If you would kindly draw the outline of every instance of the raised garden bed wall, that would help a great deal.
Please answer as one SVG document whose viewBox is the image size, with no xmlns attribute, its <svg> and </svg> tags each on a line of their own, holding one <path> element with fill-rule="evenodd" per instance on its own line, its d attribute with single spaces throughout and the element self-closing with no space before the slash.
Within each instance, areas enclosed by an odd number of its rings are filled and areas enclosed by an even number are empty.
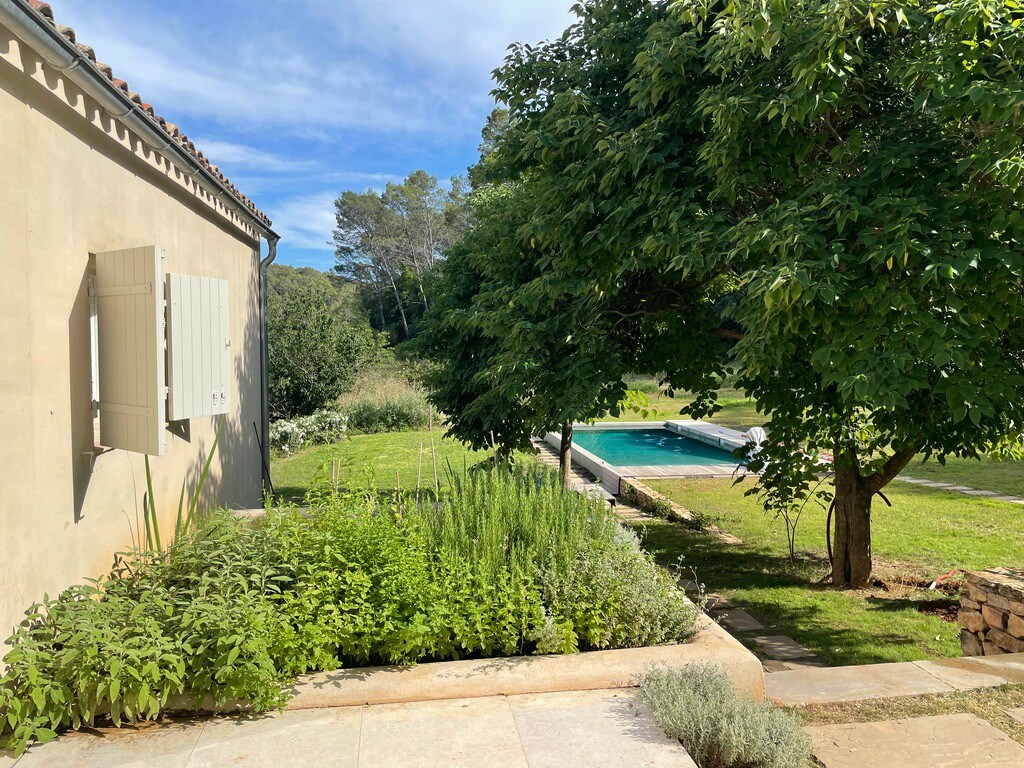
<svg viewBox="0 0 1024 768">
<path fill-rule="evenodd" d="M 964 656 L 987 656 L 1011 653 L 1024 653 L 1024 571 L 997 568 L 981 571 L 965 571 L 965 584 L 961 598 L 961 606 L 958 618 L 961 629 L 961 643 Z"/>
</svg>

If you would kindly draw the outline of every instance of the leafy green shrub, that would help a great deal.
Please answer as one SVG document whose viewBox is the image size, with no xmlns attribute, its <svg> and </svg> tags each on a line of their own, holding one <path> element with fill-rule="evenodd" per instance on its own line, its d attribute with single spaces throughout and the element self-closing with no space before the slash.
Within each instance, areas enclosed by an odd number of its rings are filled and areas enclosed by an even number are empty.
<svg viewBox="0 0 1024 768">
<path fill-rule="evenodd" d="M 766 703 L 740 700 L 723 671 L 709 665 L 698 665 L 679 671 L 653 671 L 641 685 L 641 698 L 652 710 L 659 726 L 671 737 L 679 740 L 700 768 L 806 768 L 810 763 L 810 742 L 794 718 Z"/>
<path fill-rule="evenodd" d="M 438 503 L 324 492 L 307 517 L 296 510 L 279 510 L 252 524 L 218 512 L 203 517 L 197 529 L 176 539 L 165 552 L 134 552 L 121 557 L 106 581 L 73 588 L 32 608 L 9 642 L 6 673 L 0 679 L 0 744 L 21 750 L 32 738 L 49 739 L 60 729 L 90 724 L 107 712 L 116 723 L 154 717 L 174 695 L 197 701 L 209 696 L 218 706 L 235 699 L 249 700 L 257 711 L 283 704 L 290 681 L 299 673 L 340 667 L 611 648 L 682 640 L 692 631 L 697 611 L 598 503 L 563 490 L 553 474 L 531 468 L 473 473 L 458 479 Z"/>
<path fill-rule="evenodd" d="M 291 418 L 310 414 L 329 407 L 345 390 L 353 385 L 359 372 L 372 367 L 387 357 L 386 336 L 372 331 L 365 318 L 351 319 L 333 305 L 336 295 L 327 283 L 301 282 L 292 289 L 270 297 L 268 305 L 268 390 L 270 411 L 275 418 Z"/>
<path fill-rule="evenodd" d="M 315 445 L 328 445 L 340 441 L 344 436 L 348 427 L 348 418 L 337 410 L 322 410 L 310 415 L 292 420 L 279 420 L 271 423 L 270 436 L 271 448 L 284 456 L 289 456 L 303 448 Z"/>
<path fill-rule="evenodd" d="M 428 424 L 430 416 L 429 406 L 422 390 L 416 383 L 416 370 L 408 363 L 396 363 L 380 367 L 360 377 L 352 389 L 339 398 L 338 407 L 349 419 L 349 426 L 357 432 L 374 433 L 425 428 Z"/>
<path fill-rule="evenodd" d="M 691 632 L 698 612 L 664 571 L 641 549 L 635 536 L 620 527 L 601 502 L 562 489 L 559 479 L 543 467 L 531 465 L 513 475 L 502 472 L 472 472 L 464 478 L 458 478 L 438 509 L 423 507 L 414 515 L 434 551 L 485 594 L 494 594 L 493 607 L 502 616 L 492 616 L 489 626 L 502 628 L 483 647 L 521 653 L 559 653 L 655 644 L 685 637 Z M 471 591 L 466 598 L 473 602 L 480 598 Z M 466 611 L 481 610 L 470 603 Z M 500 618 L 511 612 L 513 619 Z"/>
<path fill-rule="evenodd" d="M 356 401 L 346 406 L 345 411 L 350 428 L 363 433 L 378 433 L 419 429 L 427 427 L 429 416 L 428 405 L 424 396 L 420 394 L 411 394 L 398 398 L 385 400 L 367 399 Z"/>
</svg>

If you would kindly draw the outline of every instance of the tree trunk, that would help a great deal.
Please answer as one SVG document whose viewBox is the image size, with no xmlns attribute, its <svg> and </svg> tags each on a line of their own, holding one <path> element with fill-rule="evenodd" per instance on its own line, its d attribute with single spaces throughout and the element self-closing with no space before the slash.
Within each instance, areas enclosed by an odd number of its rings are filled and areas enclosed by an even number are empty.
<svg viewBox="0 0 1024 768">
<path fill-rule="evenodd" d="M 410 337 L 410 331 L 402 300 L 401 295 L 393 276 L 389 272 L 388 276 L 395 296 L 396 303 L 400 316 L 404 332 L 404 338 L 407 339 Z"/>
<path fill-rule="evenodd" d="M 834 517 L 832 579 L 833 585 L 838 588 L 850 587 L 861 588 L 869 585 L 872 572 L 871 533 L 871 506 L 874 493 L 871 488 L 871 479 L 861 477 L 854 461 L 837 461 L 835 484 L 835 510 Z"/>
<path fill-rule="evenodd" d="M 376 295 L 380 320 L 380 330 L 383 331 L 387 328 L 383 299 L 383 293 L 378 282 L 375 279 L 374 284 L 374 290 Z"/>
<path fill-rule="evenodd" d="M 562 430 L 559 457 L 559 463 L 563 486 L 564 490 L 570 490 L 572 474 L 571 470 L 572 460 L 572 447 L 573 425 L 571 420 L 567 420 L 563 423 Z"/>
<path fill-rule="evenodd" d="M 881 472 L 865 477 L 860 475 L 856 454 L 852 451 L 844 451 L 838 445 L 835 454 L 835 502 L 833 540 L 832 583 L 837 588 L 861 588 L 869 586 L 872 574 L 871 527 L 871 510 L 873 497 L 904 469 L 917 453 L 914 447 L 906 446 L 899 449 L 887 462 Z"/>
</svg>

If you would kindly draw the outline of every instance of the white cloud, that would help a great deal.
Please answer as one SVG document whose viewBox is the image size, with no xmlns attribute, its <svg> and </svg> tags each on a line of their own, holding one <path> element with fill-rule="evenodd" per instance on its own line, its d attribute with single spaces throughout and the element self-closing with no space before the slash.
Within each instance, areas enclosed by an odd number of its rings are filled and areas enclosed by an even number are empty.
<svg viewBox="0 0 1024 768">
<path fill-rule="evenodd" d="M 282 243 L 291 248 L 332 251 L 334 247 L 330 244 L 335 223 L 334 200 L 338 196 L 330 191 L 313 194 L 303 195 L 282 200 L 274 207 L 274 227 L 282 238 Z"/>
<path fill-rule="evenodd" d="M 378 0 L 351 0 L 342 4 L 332 0 L 303 0 L 313 14 L 333 24 L 341 42 L 347 46 L 376 52 L 380 56 L 409 59 L 433 72 L 462 77 L 485 78 L 502 62 L 508 44 L 519 41 L 533 43 L 559 35 L 574 19 L 569 10 L 572 0 L 432 0 L 392 0 L 385 6 Z"/>
<path fill-rule="evenodd" d="M 394 0 L 386 4 L 376 0 L 305 0 L 301 3 L 238 5 L 230 1 L 218 10 L 202 11 L 204 24 L 197 24 L 196 10 L 187 3 L 144 3 L 125 0 L 99 0 L 61 5 L 58 20 L 78 27 L 80 39 L 94 46 L 99 56 L 170 119 L 182 111 L 254 130 L 275 126 L 300 135 L 332 136 L 331 127 L 414 131 L 441 130 L 487 111 L 490 71 L 501 62 L 508 43 L 518 40 L 535 41 L 558 34 L 570 20 L 567 1 L 553 0 Z"/>
<path fill-rule="evenodd" d="M 349 188 L 381 190 L 389 183 L 399 183 L 403 181 L 403 177 L 397 174 L 381 173 L 372 173 L 341 171 L 340 172 L 326 173 L 317 177 L 317 181 L 337 184 L 345 188 Z"/>
<path fill-rule="evenodd" d="M 209 158 L 219 166 L 229 165 L 236 168 L 255 169 L 275 172 L 307 170 L 315 166 L 314 161 L 296 160 L 244 144 L 205 138 L 193 138 L 193 143 Z"/>
</svg>

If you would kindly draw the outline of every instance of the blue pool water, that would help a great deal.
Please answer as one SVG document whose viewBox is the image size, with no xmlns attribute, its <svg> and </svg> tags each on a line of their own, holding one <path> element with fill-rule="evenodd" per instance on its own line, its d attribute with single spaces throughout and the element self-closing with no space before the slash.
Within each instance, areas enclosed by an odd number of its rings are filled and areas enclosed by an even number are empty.
<svg viewBox="0 0 1024 768">
<path fill-rule="evenodd" d="M 699 465 L 735 468 L 738 462 L 728 452 L 660 428 L 648 429 L 603 429 L 590 431 L 578 430 L 573 437 L 574 443 L 613 466 L 674 466 Z"/>
</svg>

